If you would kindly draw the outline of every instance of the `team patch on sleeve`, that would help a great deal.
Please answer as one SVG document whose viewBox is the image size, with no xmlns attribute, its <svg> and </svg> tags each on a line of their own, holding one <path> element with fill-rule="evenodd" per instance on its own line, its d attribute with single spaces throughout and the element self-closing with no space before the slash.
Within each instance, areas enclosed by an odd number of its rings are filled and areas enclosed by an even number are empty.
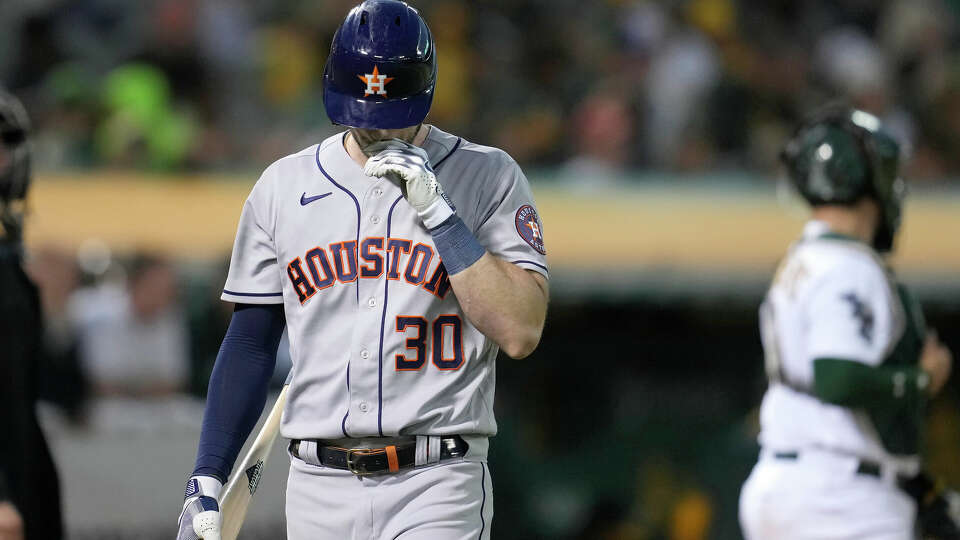
<svg viewBox="0 0 960 540">
<path fill-rule="evenodd" d="M 518 209 L 515 219 L 516 228 L 519 235 L 532 247 L 541 254 L 546 255 L 543 237 L 543 230 L 541 221 L 534 208 L 530 205 L 524 205 Z"/>
<path fill-rule="evenodd" d="M 852 309 L 852 316 L 859 321 L 859 335 L 868 343 L 872 342 L 874 330 L 874 324 L 875 318 L 871 308 L 853 292 L 848 292 L 840 297 L 845 301 L 849 303 Z"/>
</svg>

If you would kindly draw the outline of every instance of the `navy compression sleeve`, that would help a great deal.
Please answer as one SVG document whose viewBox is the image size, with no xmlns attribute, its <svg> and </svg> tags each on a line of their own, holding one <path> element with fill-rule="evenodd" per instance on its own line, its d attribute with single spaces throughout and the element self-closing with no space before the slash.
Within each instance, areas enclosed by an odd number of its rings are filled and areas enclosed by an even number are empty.
<svg viewBox="0 0 960 540">
<path fill-rule="evenodd" d="M 257 422 L 265 404 L 268 384 L 275 366 L 277 349 L 285 324 L 283 305 L 256 305 L 238 304 L 224 338 L 210 379 L 194 475 L 214 476 L 225 483 L 244 442 Z"/>
</svg>

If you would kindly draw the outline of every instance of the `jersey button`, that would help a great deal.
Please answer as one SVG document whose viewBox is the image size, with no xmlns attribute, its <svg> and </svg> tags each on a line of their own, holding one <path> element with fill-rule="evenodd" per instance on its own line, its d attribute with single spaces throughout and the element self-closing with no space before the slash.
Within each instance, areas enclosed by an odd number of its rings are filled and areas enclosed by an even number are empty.
<svg viewBox="0 0 960 540">
<path fill-rule="evenodd" d="M 379 224 L 381 219 L 379 216 L 374 215 L 374 216 L 371 217 L 371 222 L 374 224 Z"/>
<path fill-rule="evenodd" d="M 365 349 L 364 349 L 360 351 L 360 356 L 362 359 L 366 359 L 369 358 L 369 351 Z"/>
<path fill-rule="evenodd" d="M 358 406 L 359 410 L 362 412 L 367 412 L 369 408 L 367 402 L 360 402 Z"/>
<path fill-rule="evenodd" d="M 380 188 L 376 188 L 373 192 L 374 195 L 378 197 L 382 196 L 383 192 L 384 191 Z"/>
<path fill-rule="evenodd" d="M 375 298 L 369 298 L 367 303 L 369 307 L 373 308 L 374 307 L 377 305 L 377 302 Z"/>
</svg>

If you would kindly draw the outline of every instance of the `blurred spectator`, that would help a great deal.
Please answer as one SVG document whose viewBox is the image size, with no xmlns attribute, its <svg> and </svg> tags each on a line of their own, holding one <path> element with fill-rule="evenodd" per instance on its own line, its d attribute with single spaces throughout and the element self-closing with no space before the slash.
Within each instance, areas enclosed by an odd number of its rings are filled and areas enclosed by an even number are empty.
<svg viewBox="0 0 960 540">
<path fill-rule="evenodd" d="M 197 129 L 191 118 L 173 105 L 169 83 L 166 74 L 156 67 L 146 64 L 126 64 L 110 72 L 104 82 L 104 110 L 106 115 L 96 134 L 97 150 L 106 161 L 123 166 L 157 169 L 169 169 L 183 165 L 188 158 Z"/>
<path fill-rule="evenodd" d="M 130 266 L 126 288 L 110 283 L 78 292 L 72 301 L 72 310 L 80 328 L 81 356 L 95 391 L 100 395 L 159 396 L 186 390 L 189 365 L 186 320 L 177 300 L 177 278 L 170 262 L 158 256 L 141 254 L 135 257 Z"/>
<path fill-rule="evenodd" d="M 188 389 L 192 394 L 202 397 L 206 395 L 210 376 L 221 344 L 234 310 L 234 304 L 220 300 L 223 279 L 229 267 L 229 254 L 216 264 L 207 279 L 191 280 L 181 286 L 188 292 L 185 296 L 185 306 L 189 316 L 190 356 L 190 372 Z"/>
<path fill-rule="evenodd" d="M 706 37 L 694 28 L 681 27 L 674 30 L 653 56 L 646 80 L 647 110 L 645 129 L 649 155 L 654 166 L 670 168 L 685 163 L 690 158 L 685 155 L 696 140 L 691 134 L 699 117 L 703 112 L 702 106 L 709 91 L 719 80 L 720 72 L 719 60 L 712 44 Z M 701 167 L 706 164 L 703 160 L 699 160 Z"/>
<path fill-rule="evenodd" d="M 472 56 L 477 53 L 469 42 L 469 9 L 467 5 L 459 2 L 441 2 L 430 13 L 430 23 L 437 45 L 438 63 L 445 68 L 439 71 L 436 93 L 430 112 L 430 121 L 438 124 L 453 132 L 459 132 L 473 112 L 475 93 L 471 80 L 474 63 Z"/>
<path fill-rule="evenodd" d="M 888 97 L 887 93 L 891 83 L 887 58 L 879 46 L 858 28 L 848 26 L 834 29 L 822 35 L 816 44 L 815 61 L 820 73 L 831 87 L 842 95 L 848 96 L 856 106 L 881 114 L 887 105 Z"/>
<path fill-rule="evenodd" d="M 44 247 L 31 255 L 27 269 L 39 290 L 44 321 L 44 337 L 42 345 L 43 369 L 41 373 L 41 397 L 60 406 L 74 424 L 84 421 L 85 405 L 89 389 L 85 374 L 80 363 L 78 333 L 69 311 L 70 301 L 79 284 L 80 275 L 76 260 L 67 253 L 52 247 Z"/>
<path fill-rule="evenodd" d="M 576 153 L 564 166 L 564 172 L 576 186 L 590 187 L 600 183 L 611 183 L 621 177 L 630 158 L 631 144 L 633 140 L 633 115 L 626 101 L 615 93 L 602 93 L 588 97 L 577 109 L 574 113 L 572 121 Z"/>
</svg>

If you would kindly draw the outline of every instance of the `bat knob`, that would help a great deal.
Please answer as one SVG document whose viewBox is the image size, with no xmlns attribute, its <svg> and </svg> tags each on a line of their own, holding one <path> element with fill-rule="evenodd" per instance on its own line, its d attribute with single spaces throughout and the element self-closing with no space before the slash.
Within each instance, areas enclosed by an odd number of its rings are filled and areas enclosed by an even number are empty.
<svg viewBox="0 0 960 540">
<path fill-rule="evenodd" d="M 211 510 L 199 513 L 193 517 L 193 522 L 194 532 L 201 538 L 205 540 L 220 540 L 220 512 Z"/>
</svg>

